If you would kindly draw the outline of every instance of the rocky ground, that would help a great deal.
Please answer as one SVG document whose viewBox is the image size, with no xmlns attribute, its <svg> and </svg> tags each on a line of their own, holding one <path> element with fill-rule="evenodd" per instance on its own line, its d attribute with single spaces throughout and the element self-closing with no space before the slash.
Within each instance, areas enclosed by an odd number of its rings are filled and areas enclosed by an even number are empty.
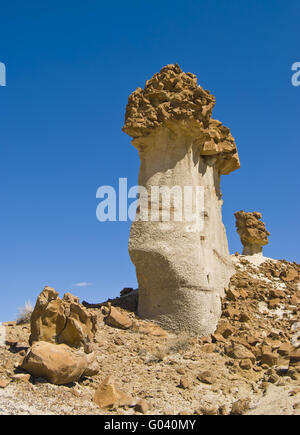
<svg viewBox="0 0 300 435">
<path fill-rule="evenodd" d="M 282 260 L 278 261 L 256 256 L 249 257 L 237 255 L 233 257 L 236 270 L 223 301 L 223 314 L 215 334 L 199 339 L 182 334 L 178 336 L 167 333 L 152 323 L 139 320 L 134 311 L 136 293 L 132 293 L 110 302 L 118 312 L 123 314 L 128 329 L 120 329 L 117 323 L 105 321 L 105 309 L 99 305 L 86 305 L 97 317 L 97 331 L 94 344 L 100 369 L 99 374 L 92 377 L 85 377 L 71 384 L 61 386 L 53 385 L 41 378 L 34 378 L 18 367 L 27 350 L 30 331 L 30 324 L 17 325 L 14 321 L 5 324 L 5 341 L 1 330 L 0 353 L 0 414 L 133 414 L 137 413 L 166 414 L 300 414 L 300 316 L 299 312 L 300 292 L 299 278 L 300 265 Z M 94 401 L 95 391 L 108 375 L 113 377 L 116 388 L 132 398 L 132 402 L 102 410 Z"/>
</svg>

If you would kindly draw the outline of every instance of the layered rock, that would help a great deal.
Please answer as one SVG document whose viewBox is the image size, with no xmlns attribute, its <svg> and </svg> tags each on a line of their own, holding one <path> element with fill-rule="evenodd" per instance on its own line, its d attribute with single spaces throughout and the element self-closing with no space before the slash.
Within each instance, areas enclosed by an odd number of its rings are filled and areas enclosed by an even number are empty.
<svg viewBox="0 0 300 435">
<path fill-rule="evenodd" d="M 167 329 L 175 331 L 186 330 L 193 334 L 204 335 L 214 331 L 221 312 L 220 299 L 229 280 L 232 270 L 226 234 L 221 215 L 222 197 L 220 186 L 220 176 L 232 172 L 240 166 L 235 142 L 228 128 L 218 121 L 211 118 L 215 97 L 199 86 L 195 75 L 182 72 L 178 65 L 168 65 L 148 81 L 144 89 L 138 88 L 129 97 L 123 131 L 133 138 L 132 143 L 139 151 L 141 163 L 139 176 L 140 196 L 136 219 L 132 225 L 129 243 L 129 252 L 136 269 L 139 286 L 139 299 L 138 312 L 141 317 L 154 320 Z M 163 195 L 152 195 L 156 187 L 170 192 L 169 202 Z M 190 199 L 190 213 L 186 213 L 186 198 Z M 199 200 L 199 191 L 204 199 L 204 208 Z M 191 196 L 186 195 L 185 187 L 191 188 Z"/>
<path fill-rule="evenodd" d="M 236 225 L 237 231 L 240 236 L 241 241 L 243 245 L 243 255 L 247 255 L 262 254 L 262 246 L 268 245 L 268 236 L 271 234 L 266 230 L 265 225 L 261 220 L 262 214 L 258 212 L 246 212 L 242 210 L 235 213 L 236 221 Z"/>
<path fill-rule="evenodd" d="M 67 292 L 61 300 L 58 296 L 58 293 L 52 287 L 45 287 L 38 298 L 31 317 L 31 329 L 30 344 L 41 341 L 59 344 L 65 344 L 76 349 L 83 348 L 86 353 L 92 352 L 92 345 L 96 329 L 96 318 L 85 308 L 79 303 L 79 299 Z"/>
</svg>

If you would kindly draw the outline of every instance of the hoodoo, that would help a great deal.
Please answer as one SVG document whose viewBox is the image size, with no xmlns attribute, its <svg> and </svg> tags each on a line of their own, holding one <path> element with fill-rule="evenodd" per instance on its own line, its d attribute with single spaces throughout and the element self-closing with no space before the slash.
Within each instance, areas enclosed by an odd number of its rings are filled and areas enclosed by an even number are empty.
<svg viewBox="0 0 300 435">
<path fill-rule="evenodd" d="M 211 118 L 216 98 L 197 84 L 196 75 L 182 72 L 178 65 L 167 65 L 147 81 L 144 89 L 138 88 L 129 96 L 123 131 L 133 138 L 132 143 L 138 150 L 141 162 L 138 183 L 141 189 L 136 219 L 132 224 L 129 245 L 130 257 L 135 266 L 139 285 L 139 299 L 138 314 L 143 318 L 154 320 L 167 329 L 175 331 L 186 331 L 195 335 L 204 335 L 214 332 L 221 313 L 220 299 L 233 271 L 228 249 L 228 244 L 221 213 L 222 197 L 220 186 L 220 176 L 225 175 L 239 168 L 239 160 L 235 143 L 229 129 L 220 122 Z M 191 214 L 183 210 L 186 198 L 180 195 L 188 190 L 191 194 Z M 203 196 L 202 207 L 198 207 L 199 191 Z M 166 191 L 172 195 L 172 201 L 166 200 Z M 161 194 L 157 196 L 157 188 Z"/>
<path fill-rule="evenodd" d="M 268 236 L 271 234 L 266 230 L 264 222 L 261 222 L 262 214 L 258 212 L 251 212 L 239 211 L 235 213 L 236 221 L 236 225 L 237 231 L 240 236 L 241 241 L 243 245 L 243 255 L 247 255 L 262 254 L 262 246 L 267 245 L 268 243 Z"/>
</svg>

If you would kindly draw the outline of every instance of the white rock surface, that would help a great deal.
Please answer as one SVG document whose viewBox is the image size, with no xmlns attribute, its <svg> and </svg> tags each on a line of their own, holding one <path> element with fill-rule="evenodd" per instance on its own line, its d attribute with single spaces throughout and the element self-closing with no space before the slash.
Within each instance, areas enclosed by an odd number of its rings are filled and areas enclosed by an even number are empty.
<svg viewBox="0 0 300 435">
<path fill-rule="evenodd" d="M 3 346 L 5 346 L 5 341 L 6 331 L 5 326 L 3 326 L 0 322 L 0 347 Z"/>
</svg>

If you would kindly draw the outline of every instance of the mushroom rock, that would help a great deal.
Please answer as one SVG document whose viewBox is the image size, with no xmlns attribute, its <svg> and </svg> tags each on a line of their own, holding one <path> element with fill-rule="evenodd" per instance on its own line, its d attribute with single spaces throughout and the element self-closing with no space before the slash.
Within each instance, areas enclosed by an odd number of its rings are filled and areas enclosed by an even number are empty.
<svg viewBox="0 0 300 435">
<path fill-rule="evenodd" d="M 140 190 L 136 217 L 132 224 L 129 242 L 129 254 L 135 266 L 139 285 L 139 296 L 138 313 L 140 317 L 155 321 L 165 328 L 176 332 L 186 331 L 194 335 L 205 335 L 214 332 L 221 313 L 221 298 L 233 272 L 226 234 L 221 215 L 222 197 L 220 186 L 220 177 L 239 168 L 239 160 L 235 143 L 229 129 L 220 122 L 211 118 L 215 97 L 198 85 L 196 75 L 182 72 L 178 65 L 167 65 L 147 81 L 144 89 L 138 88 L 129 96 L 123 131 L 133 138 L 132 144 L 138 149 L 141 163 L 138 182 Z M 167 188 L 172 195 L 172 202 L 164 195 Z M 190 213 L 186 213 L 185 203 L 189 203 Z"/>
<path fill-rule="evenodd" d="M 243 245 L 243 255 L 247 255 L 262 254 L 262 246 L 267 245 L 268 243 L 268 236 L 271 234 L 266 230 L 264 222 L 261 222 L 262 214 L 258 212 L 246 212 L 242 210 L 235 213 L 236 221 L 236 227 L 242 243 Z"/>
</svg>

